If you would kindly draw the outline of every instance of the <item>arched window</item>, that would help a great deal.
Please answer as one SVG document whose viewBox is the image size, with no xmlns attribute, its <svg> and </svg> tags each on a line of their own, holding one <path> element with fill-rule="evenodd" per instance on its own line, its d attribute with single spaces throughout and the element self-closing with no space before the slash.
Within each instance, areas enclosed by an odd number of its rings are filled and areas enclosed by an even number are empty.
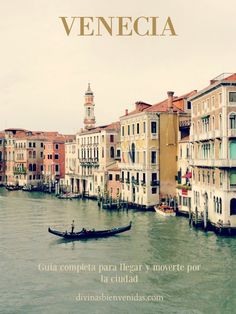
<svg viewBox="0 0 236 314">
<path fill-rule="evenodd" d="M 0 161 L 2 161 L 2 152 L 0 150 Z"/>
<path fill-rule="evenodd" d="M 114 152 L 114 148 L 115 147 L 111 146 L 110 151 L 110 158 L 114 158 L 115 154 Z"/>
<path fill-rule="evenodd" d="M 216 202 L 215 195 L 213 199 L 214 205 L 214 212 L 216 212 Z"/>
<path fill-rule="evenodd" d="M 89 106 L 87 112 L 88 112 L 88 116 L 89 118 L 91 114 L 91 110 Z"/>
<path fill-rule="evenodd" d="M 232 200 L 231 198 L 230 205 L 230 215 L 236 215 L 236 200 L 234 197 Z"/>
<path fill-rule="evenodd" d="M 32 151 L 29 151 L 29 158 L 32 158 Z"/>
<path fill-rule="evenodd" d="M 29 171 L 32 171 L 32 164 L 29 164 Z"/>
</svg>

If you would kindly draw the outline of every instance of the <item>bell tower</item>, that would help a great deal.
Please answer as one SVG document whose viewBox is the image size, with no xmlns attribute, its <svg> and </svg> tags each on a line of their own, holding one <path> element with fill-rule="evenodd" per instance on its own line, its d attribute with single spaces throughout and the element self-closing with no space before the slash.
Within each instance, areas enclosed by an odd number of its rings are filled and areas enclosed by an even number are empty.
<svg viewBox="0 0 236 314">
<path fill-rule="evenodd" d="M 84 127 L 86 129 L 90 129 L 94 127 L 95 127 L 95 123 L 94 108 L 95 104 L 94 103 L 94 95 L 91 89 L 90 84 L 89 82 L 88 84 L 88 88 L 86 92 L 85 93 L 85 101 L 84 106 L 85 110 Z"/>
</svg>

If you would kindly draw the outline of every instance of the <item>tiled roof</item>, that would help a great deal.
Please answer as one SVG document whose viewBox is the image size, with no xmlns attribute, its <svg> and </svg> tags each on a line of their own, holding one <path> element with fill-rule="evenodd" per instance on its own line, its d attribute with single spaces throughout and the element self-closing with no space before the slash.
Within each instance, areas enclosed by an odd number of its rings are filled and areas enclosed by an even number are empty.
<svg viewBox="0 0 236 314">
<path fill-rule="evenodd" d="M 147 112 L 168 112 L 169 108 L 168 110 L 168 99 L 165 100 L 159 103 L 155 104 L 151 107 L 145 110 Z M 185 112 L 182 109 L 178 108 L 175 104 L 176 101 L 180 99 L 178 97 L 174 97 L 173 100 L 173 111 L 176 112 Z"/>
<path fill-rule="evenodd" d="M 127 111 L 129 110 L 127 110 L 125 115 L 121 116 L 122 117 L 130 116 L 144 111 L 148 108 L 152 106 L 151 105 L 140 101 L 139 101 L 135 103 L 135 109 L 133 111 L 129 112 Z"/>
</svg>

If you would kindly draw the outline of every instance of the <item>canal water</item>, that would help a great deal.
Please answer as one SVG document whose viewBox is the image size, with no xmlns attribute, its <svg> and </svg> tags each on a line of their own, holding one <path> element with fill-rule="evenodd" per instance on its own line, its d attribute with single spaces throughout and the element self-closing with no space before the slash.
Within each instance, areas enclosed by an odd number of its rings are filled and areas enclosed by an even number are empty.
<svg viewBox="0 0 236 314">
<path fill-rule="evenodd" d="M 98 209 L 96 201 L 86 200 L 58 200 L 55 196 L 32 192 L 15 191 L 10 192 L 0 188 L 0 230 L 1 234 L 0 249 L 1 254 L 0 263 L 0 313 L 31 313 L 35 314 L 48 313 L 66 314 L 75 313 L 100 313 L 104 314 L 129 313 L 141 314 L 164 313 L 235 313 L 236 303 L 236 239 L 219 237 L 212 233 L 205 233 L 189 228 L 187 219 L 179 217 L 167 219 L 159 218 L 155 212 L 121 211 L 110 211 Z M 69 230 L 72 219 L 75 219 L 75 227 L 77 231 L 83 227 L 101 229 L 126 225 L 131 219 L 133 223 L 131 231 L 110 238 L 82 241 L 64 241 L 47 232 L 48 225 L 63 230 Z"/>
</svg>

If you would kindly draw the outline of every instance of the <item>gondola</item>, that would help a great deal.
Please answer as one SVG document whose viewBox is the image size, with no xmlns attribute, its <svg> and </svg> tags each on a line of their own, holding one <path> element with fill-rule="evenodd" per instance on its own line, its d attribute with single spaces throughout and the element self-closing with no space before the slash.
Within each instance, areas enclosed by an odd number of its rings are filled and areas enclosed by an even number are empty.
<svg viewBox="0 0 236 314">
<path fill-rule="evenodd" d="M 82 240 L 84 239 L 99 238 L 112 236 L 117 234 L 122 233 L 131 229 L 132 222 L 130 222 L 129 225 L 123 227 L 119 227 L 106 230 L 97 231 L 93 229 L 94 230 L 87 230 L 83 229 L 79 232 L 73 232 L 73 233 L 65 231 L 66 232 L 63 232 L 51 229 L 49 226 L 48 231 L 48 232 L 65 239 Z"/>
<path fill-rule="evenodd" d="M 20 190 L 23 188 L 19 186 L 10 185 L 8 185 L 4 187 L 9 191 L 13 191 Z"/>
</svg>

